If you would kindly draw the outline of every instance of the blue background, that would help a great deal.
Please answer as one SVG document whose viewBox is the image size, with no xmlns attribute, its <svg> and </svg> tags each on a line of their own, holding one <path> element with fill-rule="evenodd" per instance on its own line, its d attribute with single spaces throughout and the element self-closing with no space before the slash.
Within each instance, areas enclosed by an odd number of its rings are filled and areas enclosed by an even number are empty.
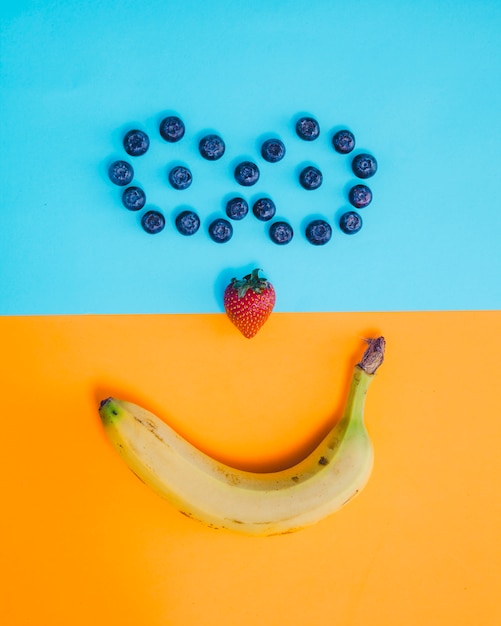
<svg viewBox="0 0 501 626">
<path fill-rule="evenodd" d="M 201 313 L 222 311 L 222 290 L 229 279 L 258 265 L 276 286 L 278 311 L 450 310 L 501 308 L 500 196 L 501 144 L 501 3 L 497 0 L 396 2 L 313 0 L 230 2 L 218 0 L 64 2 L 13 0 L 3 3 L 1 25 L 1 100 L 0 315 L 108 313 Z M 107 167 L 112 160 L 126 156 L 120 141 L 130 128 L 141 128 L 151 135 L 150 152 L 131 161 L 148 198 L 148 208 L 161 208 L 168 222 L 164 232 L 153 236 L 141 231 L 139 215 L 121 206 L 121 189 L 109 183 Z M 347 191 L 356 180 L 350 170 L 350 158 L 335 154 L 329 141 L 334 130 L 347 126 L 357 137 L 357 151 L 368 150 L 378 158 L 379 171 L 369 182 L 375 196 L 371 205 L 360 211 L 365 224 L 355 237 L 342 234 L 335 220 L 348 208 Z M 277 204 L 277 216 L 289 219 L 296 233 L 290 245 L 279 248 L 268 240 L 267 225 L 250 216 L 234 224 L 234 237 L 228 244 L 214 244 L 207 235 L 208 222 L 224 213 L 224 201 L 235 192 L 251 200 L 269 194 Z M 309 245 L 303 228 L 311 215 L 325 217 L 335 228 L 330 243 L 322 248 Z M 208 130 L 221 134 L 227 145 L 226 155 L 216 163 L 204 162 L 197 150 L 198 139 Z M 242 158 L 257 159 L 263 175 L 256 187 L 241 189 L 232 178 L 233 166 Z M 180 144 L 166 144 L 158 134 L 158 122 L 168 113 L 180 114 L 188 132 Z M 190 239 L 179 235 L 174 228 L 175 214 L 187 205 L 201 213 L 202 229 Z M 280 164 L 266 164 L 259 156 L 260 141 L 272 133 L 284 139 L 287 156 Z M 190 190 L 173 191 L 165 180 L 168 166 L 179 162 L 191 166 L 195 178 Z M 296 176 L 302 163 L 316 163 L 324 172 L 325 184 L 314 193 L 301 189 Z M 305 112 L 319 119 L 322 136 L 313 143 L 302 142 L 294 133 L 295 119 Z"/>
</svg>

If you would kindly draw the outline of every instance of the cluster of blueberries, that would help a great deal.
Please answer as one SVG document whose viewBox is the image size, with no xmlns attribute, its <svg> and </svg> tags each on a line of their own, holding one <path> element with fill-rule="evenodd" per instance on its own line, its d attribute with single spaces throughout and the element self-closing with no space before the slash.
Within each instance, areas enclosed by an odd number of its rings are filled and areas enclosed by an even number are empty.
<svg viewBox="0 0 501 626">
<path fill-rule="evenodd" d="M 126 187 L 122 195 L 122 201 L 127 210 L 138 211 L 146 205 L 146 195 L 140 187 L 130 185 L 134 176 L 133 166 L 124 159 L 111 163 L 108 172 L 110 180 L 116 185 Z M 227 201 L 226 214 L 229 219 L 217 218 L 209 226 L 208 232 L 213 241 L 223 243 L 229 241 L 234 233 L 230 220 L 241 220 L 247 215 L 249 208 L 247 201 L 239 196 Z M 150 144 L 149 136 L 141 130 L 131 130 L 124 135 L 123 146 L 128 155 L 136 157 L 146 154 Z M 215 134 L 209 134 L 199 141 L 199 151 L 202 157 L 209 161 L 216 161 L 225 154 L 225 144 L 222 138 Z M 305 234 L 308 241 L 314 245 L 324 245 L 331 239 L 332 231 L 330 224 L 322 219 L 314 219 L 306 227 Z M 185 125 L 178 116 L 169 116 L 161 121 L 159 130 L 162 138 L 171 144 L 180 141 L 185 133 Z M 246 187 L 254 186 L 259 179 L 260 173 L 257 163 L 243 160 L 234 169 L 234 178 L 239 185 Z M 358 178 L 366 180 L 377 172 L 377 161 L 372 154 L 362 153 L 355 156 L 352 161 L 352 171 Z M 200 226 L 200 218 L 194 210 L 184 210 L 177 215 L 175 222 L 179 232 L 187 236 L 195 234 Z M 286 151 L 284 143 L 278 137 L 265 140 L 261 147 L 261 155 L 267 162 L 276 163 L 283 159 Z M 318 121 L 311 117 L 302 117 L 296 121 L 296 134 L 303 140 L 312 141 L 318 138 L 320 131 Z M 368 206 L 372 199 L 372 190 L 366 184 L 356 184 L 349 190 L 348 198 L 351 205 L 358 209 Z M 169 172 L 168 179 L 173 189 L 186 190 L 192 183 L 192 173 L 186 166 L 175 166 Z M 289 243 L 294 235 L 291 225 L 284 221 L 275 221 L 270 225 L 269 236 L 274 243 L 281 245 Z M 142 217 L 141 223 L 144 230 L 152 235 L 161 231 L 165 228 L 165 217 L 159 210 L 147 210 Z M 336 152 L 346 155 L 353 151 L 356 139 L 350 130 L 341 130 L 332 135 L 332 145 Z M 322 172 L 317 168 L 311 165 L 304 168 L 300 174 L 299 181 L 302 187 L 308 190 L 318 189 L 323 181 Z M 276 212 L 275 204 L 269 197 L 257 199 L 252 208 L 253 215 L 262 222 L 271 221 Z M 341 216 L 339 226 L 344 233 L 355 234 L 362 228 L 362 219 L 356 211 L 347 211 Z"/>
</svg>

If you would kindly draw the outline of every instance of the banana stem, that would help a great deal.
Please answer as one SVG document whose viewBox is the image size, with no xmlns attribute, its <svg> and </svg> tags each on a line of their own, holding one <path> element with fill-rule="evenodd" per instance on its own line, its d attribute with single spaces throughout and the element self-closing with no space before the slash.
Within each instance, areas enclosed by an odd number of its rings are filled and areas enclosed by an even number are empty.
<svg viewBox="0 0 501 626">
<path fill-rule="evenodd" d="M 343 419 L 354 426 L 358 423 L 363 424 L 364 418 L 364 408 L 366 396 L 368 388 L 374 377 L 374 374 L 383 362 L 384 358 L 385 341 L 383 337 L 379 337 L 375 339 L 367 339 L 368 346 L 362 357 L 361 361 L 355 366 L 345 407 Z"/>
<path fill-rule="evenodd" d="M 381 365 L 384 359 L 385 345 L 385 338 L 381 336 L 374 339 L 366 339 L 368 346 L 361 360 L 357 365 L 368 374 L 373 375 Z"/>
</svg>

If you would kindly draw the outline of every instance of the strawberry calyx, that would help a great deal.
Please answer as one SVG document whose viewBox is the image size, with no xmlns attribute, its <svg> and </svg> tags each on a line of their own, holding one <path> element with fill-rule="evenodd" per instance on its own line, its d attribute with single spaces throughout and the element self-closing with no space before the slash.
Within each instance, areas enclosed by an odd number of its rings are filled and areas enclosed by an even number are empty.
<svg viewBox="0 0 501 626">
<path fill-rule="evenodd" d="M 231 281 L 231 285 L 238 293 L 238 298 L 240 299 L 244 297 L 246 293 L 250 290 L 257 294 L 262 294 L 265 290 L 269 288 L 269 283 L 267 279 L 263 277 L 259 277 L 259 272 L 263 270 L 259 269 L 255 269 L 249 274 L 240 279 L 233 278 Z"/>
</svg>

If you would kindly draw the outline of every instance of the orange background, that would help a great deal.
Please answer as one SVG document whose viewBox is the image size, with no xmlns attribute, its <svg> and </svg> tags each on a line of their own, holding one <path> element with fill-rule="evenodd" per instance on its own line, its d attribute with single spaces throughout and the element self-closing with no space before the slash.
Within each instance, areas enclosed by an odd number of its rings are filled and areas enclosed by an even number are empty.
<svg viewBox="0 0 501 626">
<path fill-rule="evenodd" d="M 501 623 L 499 572 L 501 568 L 501 452 L 500 386 L 501 312 L 446 312 L 436 313 L 274 314 L 254 340 L 243 339 L 223 315 L 26 317 L 0 318 L 1 378 L 3 388 L 1 476 L 2 481 L 0 623 L 8 625 L 176 626 L 180 624 L 291 626 L 326 623 L 338 626 L 494 626 Z M 339 512 L 315 526 L 291 535 L 257 539 L 209 529 L 182 516 L 145 487 L 127 468 L 105 439 L 97 413 L 98 401 L 110 394 L 138 402 L 159 414 L 191 441 L 224 461 L 249 469 L 277 469 L 300 458 L 336 419 L 344 402 L 351 368 L 364 350 L 361 338 L 381 333 L 387 338 L 387 358 L 369 392 L 365 415 L 375 449 L 375 469 L 364 492 Z"/>
</svg>

